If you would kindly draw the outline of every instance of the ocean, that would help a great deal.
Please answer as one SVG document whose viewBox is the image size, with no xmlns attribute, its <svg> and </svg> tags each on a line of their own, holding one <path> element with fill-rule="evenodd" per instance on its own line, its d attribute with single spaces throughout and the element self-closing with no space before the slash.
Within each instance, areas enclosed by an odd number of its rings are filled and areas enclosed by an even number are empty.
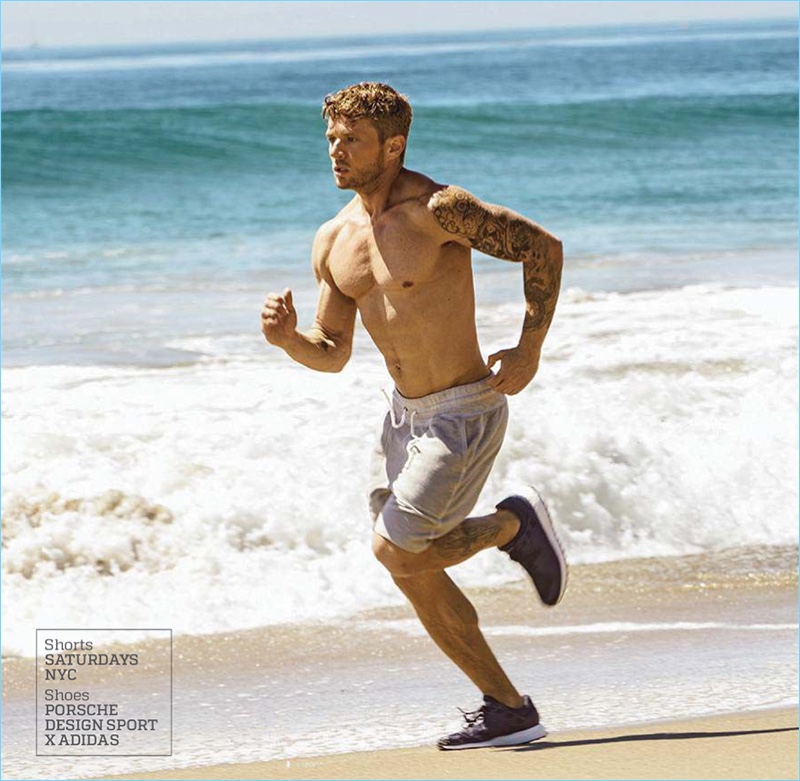
<svg viewBox="0 0 800 781">
<path fill-rule="evenodd" d="M 141 621 L 139 594 L 156 584 L 175 589 L 182 608 L 162 617 L 180 631 L 203 631 L 328 615 L 397 597 L 376 568 L 367 584 L 353 561 L 369 558 L 363 498 L 368 444 L 383 410 L 384 367 L 361 329 L 351 365 L 339 376 L 317 375 L 293 365 L 259 336 L 259 309 L 266 292 L 293 286 L 303 322 L 310 323 L 316 299 L 308 252 L 316 228 L 347 201 L 331 180 L 319 107 L 323 95 L 357 79 L 384 79 L 409 95 L 415 108 L 407 165 L 529 215 L 563 238 L 566 256 L 562 298 L 536 383 L 512 402 L 511 432 L 486 493 L 488 500 L 531 480 L 543 486 L 575 560 L 701 551 L 721 545 L 797 542 L 797 415 L 797 35 L 794 23 L 771 22 L 336 40 L 89 50 L 7 52 L 3 62 L 3 429 L 4 577 L 10 579 L 3 648 L 19 653 L 31 641 L 16 636 L 46 603 L 60 616 L 79 622 L 96 600 L 133 625 Z M 482 346 L 487 353 L 514 343 L 522 314 L 518 267 L 481 256 L 475 259 Z M 257 593 L 238 597 L 255 572 L 269 572 L 285 597 L 265 607 Z M 237 596 L 218 610 L 196 597 L 214 571 L 214 591 Z M 159 505 L 170 523 L 153 522 L 146 508 Z M 508 576 L 474 563 L 476 578 Z"/>
<path fill-rule="evenodd" d="M 536 381 L 511 402 L 508 437 L 476 509 L 489 511 L 498 499 L 534 483 L 544 492 L 573 565 L 797 545 L 798 469 L 798 41 L 796 20 L 165 46 L 4 52 L 2 67 L 2 347 L 3 655 L 32 656 L 35 626 L 171 626 L 178 636 L 331 621 L 402 604 L 401 595 L 371 555 L 365 491 L 370 445 L 384 411 L 388 374 L 360 324 L 352 360 L 340 375 L 314 374 L 267 346 L 260 333 L 259 310 L 266 293 L 292 286 L 302 323 L 310 324 L 317 298 L 308 255 L 316 227 L 348 202 L 331 178 L 319 105 L 324 95 L 356 80 L 384 80 L 409 95 L 415 112 L 406 165 L 528 215 L 562 237 L 566 254 L 562 295 Z M 477 317 L 484 354 L 515 344 L 523 314 L 520 267 L 476 254 Z M 456 569 L 454 577 L 466 587 L 514 584 L 521 575 L 505 557 L 489 552 Z"/>
</svg>

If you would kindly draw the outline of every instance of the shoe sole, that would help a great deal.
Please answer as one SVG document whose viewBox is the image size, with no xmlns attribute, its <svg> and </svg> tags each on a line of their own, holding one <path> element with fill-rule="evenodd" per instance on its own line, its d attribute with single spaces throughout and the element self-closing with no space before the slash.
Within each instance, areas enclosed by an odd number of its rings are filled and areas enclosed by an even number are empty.
<svg viewBox="0 0 800 781">
<path fill-rule="evenodd" d="M 558 604 L 561 600 L 566 590 L 568 575 L 568 567 L 563 549 L 556 533 L 547 507 L 543 499 L 537 490 L 531 485 L 530 489 L 536 501 L 531 503 L 537 518 L 559 562 L 560 569 L 563 574 L 559 592 L 555 601 L 548 605 L 552 607 Z"/>
<path fill-rule="evenodd" d="M 489 747 L 503 747 L 523 745 L 542 738 L 547 735 L 547 731 L 543 725 L 540 724 L 519 732 L 503 736 L 499 736 L 490 740 L 478 743 L 469 743 L 457 745 L 439 745 L 440 750 L 462 750 Z"/>
</svg>

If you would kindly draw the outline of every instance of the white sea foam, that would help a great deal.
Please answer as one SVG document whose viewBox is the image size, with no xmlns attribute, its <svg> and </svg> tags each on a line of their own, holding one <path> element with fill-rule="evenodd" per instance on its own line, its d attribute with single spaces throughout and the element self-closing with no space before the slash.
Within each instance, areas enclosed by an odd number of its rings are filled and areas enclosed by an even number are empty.
<svg viewBox="0 0 800 781">
<path fill-rule="evenodd" d="M 5 370 L 3 380 L 3 652 L 31 654 L 35 626 L 172 626 L 176 632 L 208 632 L 348 614 L 366 607 L 401 603 L 401 596 L 372 556 L 364 493 L 370 444 L 385 407 L 378 388 L 387 381 L 384 369 L 361 332 L 356 357 L 341 375 L 321 375 L 300 368 L 265 348 L 259 357 L 242 344 L 242 352 L 190 366 L 168 368 L 34 367 Z M 797 543 L 797 290 L 793 288 L 729 289 L 699 288 L 619 295 L 565 291 L 536 383 L 511 401 L 511 419 L 507 439 L 477 509 L 487 512 L 498 499 L 533 483 L 543 490 L 573 563 L 647 555 L 674 555 L 749 544 Z M 487 551 L 454 571 L 464 584 L 497 584 L 520 577 L 520 570 L 499 552 Z M 519 326 L 519 307 L 482 307 L 478 320 L 486 353 L 509 345 Z"/>
</svg>

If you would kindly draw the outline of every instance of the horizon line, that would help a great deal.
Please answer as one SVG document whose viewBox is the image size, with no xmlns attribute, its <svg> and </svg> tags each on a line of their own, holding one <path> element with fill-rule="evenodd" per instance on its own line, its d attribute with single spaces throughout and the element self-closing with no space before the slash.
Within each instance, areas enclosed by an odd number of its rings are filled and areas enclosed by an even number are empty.
<svg viewBox="0 0 800 781">
<path fill-rule="evenodd" d="M 754 25 L 776 23 L 800 23 L 797 16 L 782 16 L 710 18 L 704 19 L 700 18 L 630 22 L 600 22 L 589 24 L 560 24 L 519 27 L 515 26 L 491 28 L 469 28 L 432 31 L 403 31 L 370 35 L 369 39 L 433 36 L 450 36 L 474 33 L 517 33 L 566 30 L 575 31 L 583 29 L 663 27 L 735 24 Z M 350 34 L 320 32 L 297 36 L 251 37 L 214 39 L 208 38 L 179 38 L 154 42 L 142 39 L 115 43 L 41 45 L 35 41 L 26 45 L 0 45 L 0 60 L 5 53 L 51 52 L 113 50 L 149 46 L 153 48 L 164 47 L 202 45 L 217 46 L 229 45 L 320 40 L 334 41 L 363 37 L 364 33 Z"/>
</svg>

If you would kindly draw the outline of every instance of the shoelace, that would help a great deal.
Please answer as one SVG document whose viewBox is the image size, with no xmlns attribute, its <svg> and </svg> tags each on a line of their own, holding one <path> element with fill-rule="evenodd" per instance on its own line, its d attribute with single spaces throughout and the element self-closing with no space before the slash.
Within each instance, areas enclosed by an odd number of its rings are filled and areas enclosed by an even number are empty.
<svg viewBox="0 0 800 781">
<path fill-rule="evenodd" d="M 468 726 L 472 726 L 485 720 L 485 706 L 481 706 L 478 710 L 472 711 L 466 711 L 458 707 L 458 709 L 462 714 Z"/>
</svg>

